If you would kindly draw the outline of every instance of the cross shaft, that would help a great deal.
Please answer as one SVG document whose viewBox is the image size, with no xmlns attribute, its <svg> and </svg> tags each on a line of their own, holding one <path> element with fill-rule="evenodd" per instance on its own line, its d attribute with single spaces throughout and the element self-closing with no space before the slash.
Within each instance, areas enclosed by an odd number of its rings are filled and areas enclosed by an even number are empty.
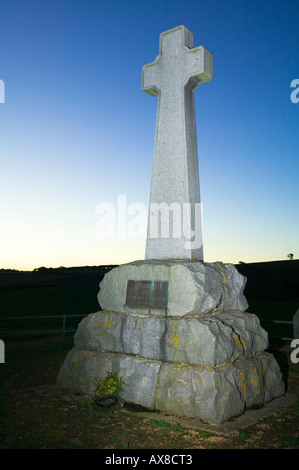
<svg viewBox="0 0 299 470">
<path fill-rule="evenodd" d="M 161 33 L 160 38 L 159 54 L 155 61 L 144 66 L 142 72 L 142 89 L 153 96 L 158 96 L 155 142 L 150 199 L 150 206 L 145 259 L 188 259 L 203 260 L 202 233 L 201 220 L 195 220 L 199 218 L 198 210 L 196 215 L 195 204 L 200 205 L 200 200 L 194 97 L 193 93 L 198 85 L 212 79 L 213 71 L 213 61 L 212 54 L 201 46 L 193 48 L 193 33 L 184 26 L 180 26 Z M 169 217 L 165 221 L 161 216 L 158 223 L 153 221 L 153 208 L 162 204 L 172 205 L 177 204 L 181 209 L 181 217 Z M 184 227 L 183 214 L 187 204 L 191 205 L 189 225 Z M 174 237 L 165 239 L 162 233 L 166 223 L 169 227 L 169 235 Z M 158 225 L 158 232 L 152 229 Z M 190 243 L 193 238 L 194 244 Z"/>
</svg>

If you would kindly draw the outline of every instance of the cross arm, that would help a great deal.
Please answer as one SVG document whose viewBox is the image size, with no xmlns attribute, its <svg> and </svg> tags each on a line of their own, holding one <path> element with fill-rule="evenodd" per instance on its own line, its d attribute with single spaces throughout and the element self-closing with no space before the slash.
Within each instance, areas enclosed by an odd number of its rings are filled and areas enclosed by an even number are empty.
<svg viewBox="0 0 299 470">
<path fill-rule="evenodd" d="M 151 63 L 150 63 L 143 66 L 142 71 L 142 89 L 146 92 L 153 96 L 157 96 L 159 93 L 159 89 L 157 85 L 157 65 L 156 61 Z"/>
<path fill-rule="evenodd" d="M 188 71 L 189 71 L 187 83 L 188 87 L 194 90 L 198 87 L 199 84 L 212 80 L 213 76 L 213 55 L 206 49 L 202 45 L 188 50 Z"/>
</svg>

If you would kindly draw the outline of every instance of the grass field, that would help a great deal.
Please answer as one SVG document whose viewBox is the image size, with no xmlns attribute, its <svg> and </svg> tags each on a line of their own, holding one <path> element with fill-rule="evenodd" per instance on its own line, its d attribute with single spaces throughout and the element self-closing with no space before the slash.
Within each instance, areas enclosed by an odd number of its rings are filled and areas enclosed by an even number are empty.
<svg viewBox="0 0 299 470">
<path fill-rule="evenodd" d="M 249 428 L 237 428 L 232 434 L 218 435 L 211 431 L 184 427 L 179 423 L 156 419 L 154 412 L 152 418 L 142 419 L 131 413 L 126 405 L 122 412 L 114 416 L 102 416 L 91 413 L 89 402 L 74 395 L 63 394 L 51 389 L 55 383 L 59 369 L 68 351 L 73 345 L 72 336 L 68 335 L 64 341 L 57 337 L 34 339 L 19 338 L 5 342 L 6 348 L 6 364 L 0 364 L 0 449 L 164 449 L 176 450 L 186 449 L 299 449 L 299 365 L 290 362 L 290 350 L 287 346 L 274 352 L 283 373 L 288 391 L 297 394 L 297 400 L 290 408 L 280 408 L 270 417 L 262 418 Z M 99 453 L 96 460 L 99 465 L 103 453 Z"/>
</svg>

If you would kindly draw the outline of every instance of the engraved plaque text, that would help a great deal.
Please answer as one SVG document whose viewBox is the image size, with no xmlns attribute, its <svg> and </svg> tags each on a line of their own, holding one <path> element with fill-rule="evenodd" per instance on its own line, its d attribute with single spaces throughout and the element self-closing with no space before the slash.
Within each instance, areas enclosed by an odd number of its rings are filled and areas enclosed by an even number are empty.
<svg viewBox="0 0 299 470">
<path fill-rule="evenodd" d="M 128 280 L 127 283 L 126 302 L 126 306 L 133 308 L 165 309 L 167 308 L 168 296 L 168 282 L 162 281 L 140 281 Z"/>
</svg>

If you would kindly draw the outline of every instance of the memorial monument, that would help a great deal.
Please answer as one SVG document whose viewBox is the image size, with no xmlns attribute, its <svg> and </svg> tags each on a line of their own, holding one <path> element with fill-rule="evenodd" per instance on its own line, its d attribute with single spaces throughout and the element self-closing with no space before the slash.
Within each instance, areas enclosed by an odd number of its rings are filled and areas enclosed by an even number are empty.
<svg viewBox="0 0 299 470">
<path fill-rule="evenodd" d="M 89 315 L 82 320 L 75 335 L 75 346 L 68 354 L 59 372 L 57 382 L 61 387 L 92 395 L 96 379 L 105 377 L 107 371 L 119 374 L 125 383 L 122 395 L 125 401 L 173 415 L 196 418 L 211 423 L 220 423 L 240 414 L 254 405 L 261 405 L 285 393 L 282 375 L 275 358 L 267 352 L 268 336 L 255 315 L 246 312 L 248 305 L 243 293 L 246 281 L 233 265 L 220 262 L 208 263 L 203 262 L 203 251 L 194 98 L 194 92 L 198 85 L 211 80 L 213 75 L 213 56 L 203 46 L 193 47 L 193 33 L 183 25 L 161 33 L 159 54 L 155 61 L 144 66 L 142 72 L 142 89 L 151 95 L 158 97 L 156 130 L 145 259 L 122 265 L 108 272 L 101 283 L 98 298 L 102 310 Z"/>
</svg>

